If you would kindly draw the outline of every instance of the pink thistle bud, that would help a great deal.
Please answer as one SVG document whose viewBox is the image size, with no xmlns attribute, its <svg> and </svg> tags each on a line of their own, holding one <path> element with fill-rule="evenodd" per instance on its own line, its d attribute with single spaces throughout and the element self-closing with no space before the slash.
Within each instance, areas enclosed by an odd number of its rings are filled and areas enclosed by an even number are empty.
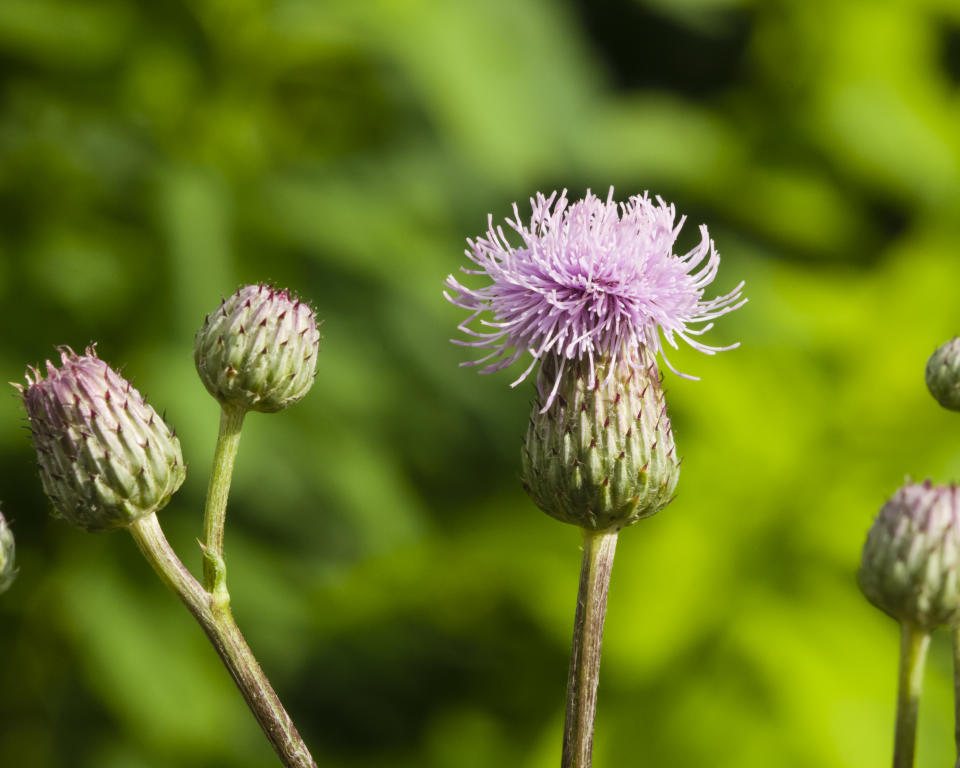
<svg viewBox="0 0 960 768">
<path fill-rule="evenodd" d="M 928 481 L 922 484 L 908 484 L 900 488 L 878 513 L 864 545 L 858 577 L 860 587 L 870 602 L 898 620 L 928 631 L 943 625 L 957 626 L 960 621 L 960 582 L 957 577 L 960 566 L 960 489 L 955 486 L 935 486 Z"/>
<path fill-rule="evenodd" d="M 138 519 L 162 509 L 182 483 L 186 473 L 178 438 L 136 389 L 105 362 L 98 358 L 92 346 L 79 356 L 68 347 L 61 347 L 61 368 L 47 360 L 45 379 L 40 371 L 29 367 L 26 375 L 27 387 L 15 383 L 25 408 L 37 456 L 43 488 L 53 505 L 55 514 L 73 524 L 90 531 L 129 526 Z"/>
</svg>

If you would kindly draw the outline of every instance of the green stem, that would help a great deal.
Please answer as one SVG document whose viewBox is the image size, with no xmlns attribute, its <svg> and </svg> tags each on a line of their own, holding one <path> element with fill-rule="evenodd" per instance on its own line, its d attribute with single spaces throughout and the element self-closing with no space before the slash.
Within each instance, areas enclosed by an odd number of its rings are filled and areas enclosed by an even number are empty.
<svg viewBox="0 0 960 768">
<path fill-rule="evenodd" d="M 223 406 L 221 412 L 218 437 L 208 486 L 203 525 L 203 562 L 204 584 L 206 589 L 224 601 L 229 599 L 226 589 L 226 570 L 223 555 L 223 542 L 227 503 L 235 459 L 237 454 L 245 410 Z"/>
<path fill-rule="evenodd" d="M 567 688 L 567 696 L 562 759 L 562 768 L 591 768 L 593 737 L 603 628 L 610 577 L 617 540 L 617 532 L 598 532 L 585 530 L 582 562 Z"/>
<path fill-rule="evenodd" d="M 924 663 L 930 640 L 930 634 L 913 626 L 908 622 L 903 622 L 901 626 L 901 650 L 899 672 L 899 685 L 893 768 L 910 768 L 914 765 L 916 729 L 919 700 L 922 688 Z"/>
<path fill-rule="evenodd" d="M 951 630 L 953 650 L 954 674 L 955 712 L 955 739 L 957 750 L 957 755 L 956 768 L 960 768 L 960 627 L 953 627 Z"/>
<path fill-rule="evenodd" d="M 168 543 L 155 515 L 152 514 L 137 521 L 129 529 L 139 548 L 164 583 L 177 594 L 199 623 L 209 638 L 265 734 L 286 768 L 316 768 L 316 764 L 290 718 L 250 650 L 232 616 L 228 606 L 203 588 L 180 561 Z"/>
</svg>

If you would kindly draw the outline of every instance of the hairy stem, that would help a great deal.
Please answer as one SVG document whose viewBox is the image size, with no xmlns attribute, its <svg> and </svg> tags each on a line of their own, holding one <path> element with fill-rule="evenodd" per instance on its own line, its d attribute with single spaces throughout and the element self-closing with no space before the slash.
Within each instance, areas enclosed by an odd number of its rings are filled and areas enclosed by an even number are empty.
<svg viewBox="0 0 960 768">
<path fill-rule="evenodd" d="M 567 696 L 562 759 L 562 768 L 591 768 L 593 737 L 600 663 L 602 636 L 610 577 L 617 540 L 617 532 L 597 532 L 585 530 L 582 561 L 567 687 Z"/>
<path fill-rule="evenodd" d="M 899 672 L 899 687 L 893 764 L 893 768 L 912 768 L 914 764 L 916 731 L 919 700 L 922 688 L 923 672 L 926 655 L 930 640 L 930 634 L 913 626 L 908 622 L 903 622 L 901 626 L 901 650 Z"/>
<path fill-rule="evenodd" d="M 316 764 L 290 718 L 246 643 L 229 609 L 229 602 L 223 602 L 202 587 L 181 562 L 167 542 L 155 514 L 137 520 L 129 529 L 139 548 L 163 582 L 177 594 L 202 627 L 222 660 L 265 734 L 286 768 L 316 768 Z"/>
<path fill-rule="evenodd" d="M 203 567 L 205 588 L 222 599 L 227 599 L 225 582 L 226 572 L 223 554 L 223 542 L 227 503 L 235 459 L 237 454 L 245 410 L 224 406 L 221 410 L 219 430 L 208 487 L 203 524 Z"/>
</svg>

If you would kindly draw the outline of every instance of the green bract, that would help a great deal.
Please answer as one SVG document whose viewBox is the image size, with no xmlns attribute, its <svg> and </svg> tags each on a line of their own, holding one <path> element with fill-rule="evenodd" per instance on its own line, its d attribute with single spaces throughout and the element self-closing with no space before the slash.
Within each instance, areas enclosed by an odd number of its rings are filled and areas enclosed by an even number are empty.
<svg viewBox="0 0 960 768">
<path fill-rule="evenodd" d="M 956 625 L 960 620 L 960 588 L 957 571 L 960 558 L 960 488 L 937 486 L 927 483 L 905 485 L 882 507 L 869 532 L 863 550 L 858 579 L 862 591 L 872 603 L 896 619 L 927 631 L 942 625 Z"/>
<path fill-rule="evenodd" d="M 195 336 L 194 357 L 197 370 L 208 391 L 224 406 L 247 411 L 276 412 L 300 400 L 312 386 L 316 368 L 319 336 L 313 311 L 308 305 L 294 298 L 285 290 L 278 290 L 262 284 L 243 286 L 207 317 Z"/>
<path fill-rule="evenodd" d="M 594 531 L 616 530 L 657 513 L 671 500 L 679 478 L 679 465 L 658 370 L 651 354 L 641 347 L 642 363 L 636 367 L 621 361 L 611 375 L 605 363 L 598 363 L 592 382 L 586 361 L 568 362 L 550 406 L 541 412 L 546 397 L 540 393 L 533 409 L 522 454 L 522 479 L 525 490 L 542 510 L 557 519 Z M 544 361 L 544 381 L 555 380 L 556 358 Z"/>
<path fill-rule="evenodd" d="M 52 503 L 56 514 L 73 524 L 90 531 L 126 526 L 163 508 L 184 480 L 186 472 L 178 438 L 136 389 L 88 348 L 85 355 L 77 355 L 68 348 L 61 348 L 61 369 L 46 361 L 46 380 L 37 369 L 27 369 L 27 387 L 16 385 L 26 409 L 44 490 Z"/>
</svg>

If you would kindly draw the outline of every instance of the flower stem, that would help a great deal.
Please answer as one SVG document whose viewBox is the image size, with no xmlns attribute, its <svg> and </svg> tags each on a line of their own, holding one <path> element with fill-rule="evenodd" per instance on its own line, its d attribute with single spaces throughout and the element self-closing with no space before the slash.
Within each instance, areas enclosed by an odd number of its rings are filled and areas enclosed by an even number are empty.
<svg viewBox="0 0 960 768">
<path fill-rule="evenodd" d="M 286 768 L 317 768 L 313 758 L 245 641 L 231 614 L 229 607 L 203 588 L 180 561 L 166 539 L 154 513 L 135 522 L 129 529 L 139 548 L 164 583 L 177 594 L 202 627 L 222 660 L 265 734 Z"/>
<path fill-rule="evenodd" d="M 913 626 L 908 622 L 903 622 L 901 626 L 901 650 L 899 672 L 899 687 L 893 764 L 893 768 L 910 768 L 914 765 L 916 728 L 918 708 L 923 679 L 923 672 L 926 655 L 930 640 L 930 634 Z"/>
<path fill-rule="evenodd" d="M 957 755 L 956 768 L 960 768 L 960 627 L 953 627 L 951 630 L 953 650 L 954 673 L 955 715 L 955 739 L 957 747 Z"/>
<path fill-rule="evenodd" d="M 241 409 L 223 406 L 221 410 L 219 430 L 208 488 L 204 514 L 203 533 L 203 568 L 205 589 L 227 601 L 226 586 L 226 570 L 223 555 L 223 541 L 227 502 L 245 411 Z"/>
<path fill-rule="evenodd" d="M 617 532 L 599 532 L 585 530 L 582 561 L 567 687 L 567 696 L 562 759 L 562 768 L 591 768 L 593 737 L 603 628 L 610 577 L 617 540 Z"/>
</svg>

